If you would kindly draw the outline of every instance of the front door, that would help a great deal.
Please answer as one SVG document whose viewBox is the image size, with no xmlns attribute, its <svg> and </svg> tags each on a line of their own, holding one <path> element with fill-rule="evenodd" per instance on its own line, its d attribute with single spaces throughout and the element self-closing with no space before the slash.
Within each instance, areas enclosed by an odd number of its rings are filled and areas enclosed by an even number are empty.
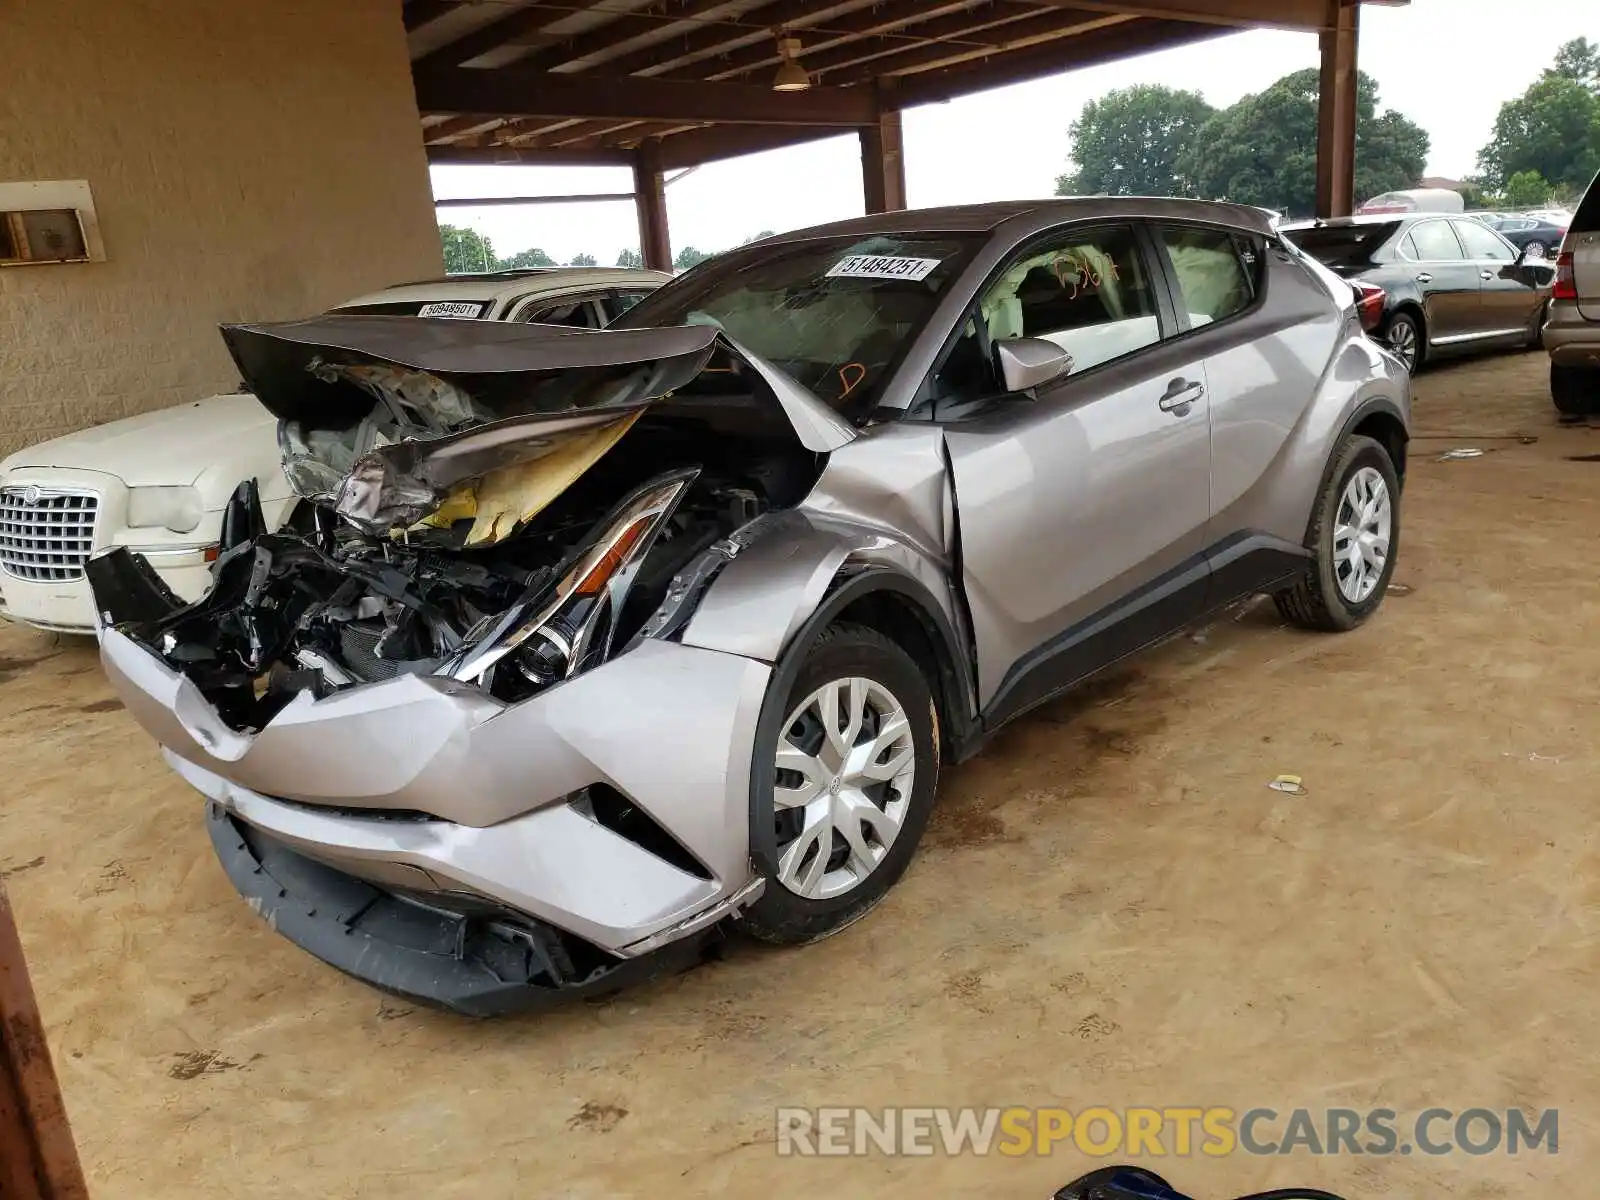
<svg viewBox="0 0 1600 1200">
<path fill-rule="evenodd" d="M 1448 344 L 1469 339 L 1480 330 L 1479 291 L 1481 282 L 1478 267 L 1466 260 L 1465 252 L 1449 221 L 1441 218 L 1416 223 L 1401 243 L 1402 255 L 1415 261 L 1408 264 L 1423 296 L 1427 338 L 1430 344 Z"/>
<path fill-rule="evenodd" d="M 1013 337 L 1045 338 L 1065 348 L 1074 360 L 1069 373 L 1031 398 L 1011 397 L 944 427 L 954 479 L 963 577 L 974 625 L 981 704 L 990 718 L 1002 720 L 1178 625 L 1203 598 L 1207 572 L 1201 551 L 1209 512 L 1210 460 L 1207 383 L 1202 361 L 1161 337 L 1175 330 L 1170 302 L 1158 303 L 1147 233 L 1130 224 L 1059 230 L 1026 246 L 991 280 L 933 387 L 947 396 L 958 387 L 999 391 L 991 368 L 993 343 Z"/>
</svg>

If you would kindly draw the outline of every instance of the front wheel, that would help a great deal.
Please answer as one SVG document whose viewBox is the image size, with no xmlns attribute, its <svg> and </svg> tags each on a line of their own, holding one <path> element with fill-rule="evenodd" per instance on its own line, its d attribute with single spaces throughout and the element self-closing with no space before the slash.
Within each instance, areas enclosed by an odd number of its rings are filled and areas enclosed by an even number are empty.
<svg viewBox="0 0 1600 1200">
<path fill-rule="evenodd" d="M 740 918 L 744 929 L 762 940 L 790 945 L 814 941 L 845 928 L 875 906 L 906 869 L 930 816 L 939 768 L 937 717 L 928 683 L 914 661 L 894 642 L 866 626 L 840 625 L 830 629 L 811 646 L 785 702 L 783 725 L 758 737 L 753 763 L 756 774 L 752 821 L 768 825 L 774 838 L 765 892 Z"/>
<path fill-rule="evenodd" d="M 1399 483 L 1393 462 L 1383 444 L 1359 434 L 1344 441 L 1313 510 L 1309 543 L 1314 559 L 1298 582 L 1273 596 L 1279 610 L 1292 623 L 1311 630 L 1338 632 L 1355 628 L 1374 613 L 1381 603 L 1393 571 L 1400 530 Z"/>
</svg>

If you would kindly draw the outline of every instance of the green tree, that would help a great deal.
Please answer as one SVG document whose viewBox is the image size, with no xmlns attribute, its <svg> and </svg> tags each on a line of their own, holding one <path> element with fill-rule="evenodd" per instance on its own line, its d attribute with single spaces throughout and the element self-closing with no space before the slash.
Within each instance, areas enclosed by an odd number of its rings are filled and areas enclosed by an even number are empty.
<svg viewBox="0 0 1600 1200">
<path fill-rule="evenodd" d="M 496 269 L 504 270 L 549 267 L 557 265 L 554 259 L 540 248 L 530 248 L 504 259 L 497 260 Z"/>
<path fill-rule="evenodd" d="M 1546 204 L 1549 200 L 1552 188 L 1549 183 L 1536 171 L 1522 171 L 1513 175 L 1507 180 L 1503 202 L 1506 207 L 1515 208 L 1536 208 Z"/>
<path fill-rule="evenodd" d="M 641 256 L 637 250 L 631 249 L 625 249 L 619 253 L 616 263 L 616 267 L 636 269 L 641 268 L 643 264 Z"/>
<path fill-rule="evenodd" d="M 1181 164 L 1193 161 L 1197 134 L 1215 112 L 1199 93 L 1172 89 L 1158 85 L 1138 85 L 1113 91 L 1086 104 L 1068 130 L 1072 140 L 1071 159 L 1073 168 L 1056 179 L 1056 195 L 1110 194 L 1117 195 L 1195 196 L 1194 180 Z"/>
<path fill-rule="evenodd" d="M 674 261 L 675 268 L 681 271 L 688 269 L 711 257 L 710 253 L 701 251 L 692 246 L 685 246 L 678 254 Z"/>
<path fill-rule="evenodd" d="M 1591 42 L 1586 38 L 1580 37 L 1564 44 L 1558 51 L 1551 73 L 1571 79 L 1583 85 L 1592 92 L 1600 93 L 1600 45 Z"/>
<path fill-rule="evenodd" d="M 594 256 L 586 253 L 580 253 L 573 256 L 569 265 L 576 267 L 593 267 L 597 265 L 597 261 Z"/>
<path fill-rule="evenodd" d="M 446 272 L 450 274 L 477 272 L 494 269 L 497 263 L 491 241 L 474 230 L 441 223 L 439 229 Z"/>
<path fill-rule="evenodd" d="M 1562 46 L 1553 68 L 1547 70 L 1522 95 L 1501 105 L 1490 142 L 1480 151 L 1479 163 L 1485 177 L 1494 185 L 1508 188 L 1511 177 L 1524 172 L 1535 172 L 1557 188 L 1582 188 L 1600 168 L 1600 50 L 1582 38 Z"/>
<path fill-rule="evenodd" d="M 1283 77 L 1261 93 L 1246 96 L 1205 123 L 1192 150 L 1184 157 L 1179 169 L 1196 181 L 1199 195 L 1288 211 L 1292 215 L 1308 215 L 1314 211 L 1319 90 L 1319 71 L 1308 69 Z M 1429 146 L 1428 134 L 1409 119 L 1391 110 L 1378 114 L 1378 88 L 1372 76 L 1358 74 L 1355 188 L 1357 201 L 1391 190 L 1414 186 L 1425 168 Z"/>
</svg>

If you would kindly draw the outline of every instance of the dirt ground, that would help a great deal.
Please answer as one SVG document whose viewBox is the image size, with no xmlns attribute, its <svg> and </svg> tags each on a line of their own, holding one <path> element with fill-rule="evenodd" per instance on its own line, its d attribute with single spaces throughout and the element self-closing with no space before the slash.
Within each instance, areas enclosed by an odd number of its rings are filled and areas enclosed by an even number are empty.
<svg viewBox="0 0 1600 1200">
<path fill-rule="evenodd" d="M 610 1001 L 523 1019 L 473 1024 L 388 1000 L 311 959 L 250 915 L 212 859 L 199 804 L 113 698 L 86 642 L 0 628 L 0 869 L 12 894 L 84 1160 L 97 1197 L 936 1196 L 1040 1197 L 1098 1162 L 1066 1149 L 1050 1157 L 778 1158 L 772 1114 L 780 1104 L 1159 1106 L 1560 1109 L 1560 1155 L 1170 1158 L 1145 1162 L 1204 1198 L 1298 1181 L 1362 1196 L 1522 1197 L 1533 1180 L 1583 1195 L 1599 1165 L 1600 1079 L 1592 1067 L 1600 868 L 1592 819 L 1600 714 L 1600 595 L 1593 586 L 1600 493 L 1600 430 L 1556 428 L 1540 355 L 1440 368 L 1421 379 L 1397 590 L 1372 624 L 1349 636 L 1310 636 L 1281 627 L 1269 603 L 1182 640 L 1012 728 L 979 760 L 950 772 L 922 854 L 878 912 L 833 940 L 796 953 L 737 946 L 725 960 Z M 1302 775 L 1309 794 L 1295 798 L 1265 786 L 1282 771 Z M 1492 451 L 1479 459 L 1439 463 L 1438 453 L 1467 444 Z"/>
</svg>

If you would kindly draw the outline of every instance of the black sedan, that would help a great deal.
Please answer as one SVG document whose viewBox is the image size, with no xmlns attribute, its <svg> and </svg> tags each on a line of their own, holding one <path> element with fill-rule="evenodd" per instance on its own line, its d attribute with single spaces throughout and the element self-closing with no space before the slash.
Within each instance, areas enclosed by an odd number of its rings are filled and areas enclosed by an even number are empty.
<svg viewBox="0 0 1600 1200">
<path fill-rule="evenodd" d="M 1528 259 L 1553 258 L 1567 231 L 1565 227 L 1542 218 L 1529 216 L 1504 215 L 1487 222 L 1488 227 L 1499 233 L 1515 246 L 1525 251 Z"/>
<path fill-rule="evenodd" d="M 1475 219 L 1455 215 L 1409 214 L 1351 218 L 1285 225 L 1279 231 L 1295 245 L 1353 283 L 1365 283 L 1383 289 L 1386 297 L 1378 331 L 1413 373 L 1432 357 L 1457 352 L 1499 348 L 1537 348 L 1555 269 L 1553 262 L 1533 258 Z"/>
</svg>

